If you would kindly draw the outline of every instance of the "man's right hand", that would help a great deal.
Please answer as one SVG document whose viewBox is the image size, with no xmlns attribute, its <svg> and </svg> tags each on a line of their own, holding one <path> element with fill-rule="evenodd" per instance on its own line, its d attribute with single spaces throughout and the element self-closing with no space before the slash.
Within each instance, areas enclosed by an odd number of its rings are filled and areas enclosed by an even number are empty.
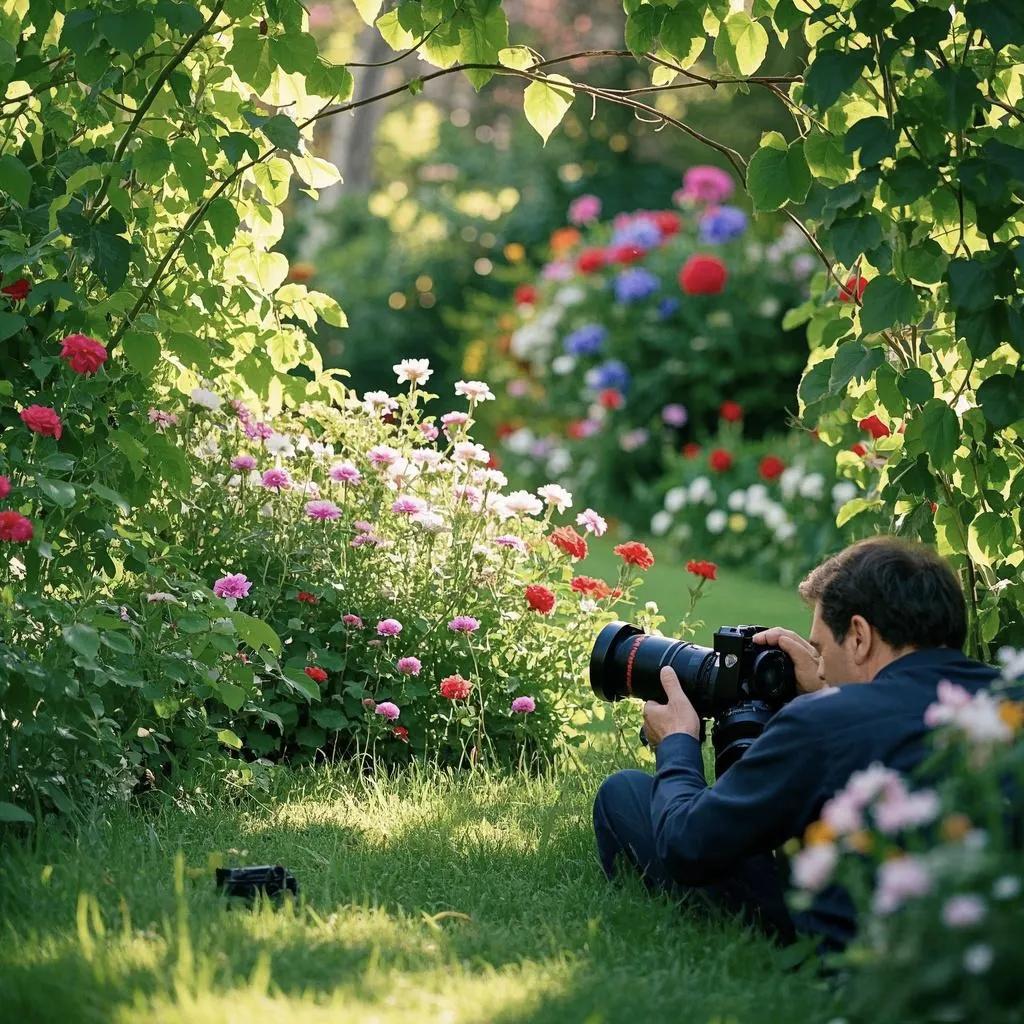
<svg viewBox="0 0 1024 1024">
<path fill-rule="evenodd" d="M 822 688 L 825 684 L 819 673 L 820 658 L 818 652 L 810 642 L 793 631 L 776 625 L 752 637 L 753 642 L 761 645 L 778 647 L 792 659 L 794 665 L 797 688 L 800 693 L 810 693 Z"/>
</svg>

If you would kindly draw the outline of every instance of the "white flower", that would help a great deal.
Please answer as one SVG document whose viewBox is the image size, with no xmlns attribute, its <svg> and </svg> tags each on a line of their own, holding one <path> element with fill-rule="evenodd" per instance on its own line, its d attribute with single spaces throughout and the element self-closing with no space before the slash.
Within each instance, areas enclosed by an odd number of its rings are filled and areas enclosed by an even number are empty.
<svg viewBox="0 0 1024 1024">
<path fill-rule="evenodd" d="M 264 440 L 264 447 L 269 453 L 287 458 L 292 458 L 295 454 L 295 448 L 291 440 L 285 435 L 278 433 L 273 433 Z"/>
<path fill-rule="evenodd" d="M 485 464 L 490 461 L 490 455 L 482 445 L 468 441 L 459 441 L 453 447 L 452 460 L 460 463 L 477 462 Z"/>
<path fill-rule="evenodd" d="M 508 480 L 504 473 L 496 469 L 484 468 L 486 469 L 476 469 L 473 473 L 473 481 L 482 486 L 491 485 L 501 489 L 508 485 Z"/>
<path fill-rule="evenodd" d="M 1015 650 L 1007 645 L 999 649 L 997 656 L 1002 668 L 1002 675 L 1006 680 L 1013 681 L 1024 677 L 1024 649 Z"/>
<path fill-rule="evenodd" d="M 499 511 L 505 513 L 504 518 L 519 515 L 537 515 L 542 511 L 543 505 L 539 499 L 525 490 L 519 490 L 510 493 L 502 499 Z"/>
<path fill-rule="evenodd" d="M 207 388 L 197 387 L 191 391 L 190 397 L 195 404 L 212 411 L 218 410 L 223 403 L 223 399 Z"/>
<path fill-rule="evenodd" d="M 592 613 L 598 609 L 598 604 L 592 597 L 583 596 L 580 600 L 580 610 L 585 613 L 589 614 Z"/>
<path fill-rule="evenodd" d="M 662 536 L 667 533 L 671 526 L 673 521 L 673 517 L 671 513 L 665 510 L 660 510 L 652 516 L 650 527 L 653 534 L 657 536 Z"/>
<path fill-rule="evenodd" d="M 965 950 L 963 957 L 964 968 L 969 973 L 977 975 L 987 972 L 990 968 L 994 960 L 994 951 L 990 945 L 983 943 L 978 943 L 972 945 Z"/>
<path fill-rule="evenodd" d="M 269 503 L 262 505 L 259 511 L 262 517 L 269 518 L 274 516 L 274 507 Z"/>
<path fill-rule="evenodd" d="M 676 486 L 667 491 L 664 498 L 664 509 L 672 513 L 677 512 L 687 504 L 688 497 L 688 493 L 686 488 L 682 486 Z"/>
<path fill-rule="evenodd" d="M 506 436 L 504 443 L 509 450 L 516 454 L 526 454 L 532 446 L 536 438 L 532 431 L 526 428 L 521 428 Z"/>
<path fill-rule="evenodd" d="M 745 508 L 746 502 L 746 493 L 742 490 L 738 490 L 730 493 L 726 499 L 727 507 L 733 511 L 739 511 Z"/>
<path fill-rule="evenodd" d="M 822 843 L 806 847 L 792 858 L 791 865 L 794 882 L 799 889 L 814 892 L 820 891 L 830 880 L 838 862 L 838 850 L 833 843 Z"/>
<path fill-rule="evenodd" d="M 942 912 L 943 923 L 949 928 L 967 928 L 977 924 L 985 917 L 987 910 L 985 903 L 981 898 L 973 894 L 958 894 L 947 899 L 943 905 Z"/>
<path fill-rule="evenodd" d="M 761 514 L 766 526 L 773 530 L 776 530 L 788 521 L 788 516 L 783 506 L 773 502 L 766 505 L 763 509 Z"/>
<path fill-rule="evenodd" d="M 420 476 L 420 468 L 405 457 L 400 456 L 384 470 L 388 478 L 397 488 L 403 488 L 408 486 Z"/>
<path fill-rule="evenodd" d="M 416 524 L 422 528 L 427 532 L 436 533 L 443 529 L 445 525 L 445 520 L 441 515 L 428 508 L 410 515 L 410 521 Z"/>
<path fill-rule="evenodd" d="M 414 384 L 423 384 L 429 379 L 433 372 L 430 368 L 428 358 L 421 359 L 403 359 L 397 364 L 393 365 L 392 369 L 396 374 L 398 383 L 410 382 Z"/>
<path fill-rule="evenodd" d="M 564 488 L 557 484 L 550 483 L 538 488 L 537 493 L 549 505 L 554 506 L 559 513 L 563 512 L 573 504 L 573 497 L 571 493 Z"/>
<path fill-rule="evenodd" d="M 709 499 L 713 500 L 713 492 L 710 481 L 707 477 L 700 476 L 694 479 L 690 484 L 688 490 L 689 499 L 691 503 L 699 503 L 708 501 Z"/>
<path fill-rule="evenodd" d="M 819 473 L 812 473 L 803 478 L 799 485 L 799 493 L 806 498 L 816 500 L 823 497 L 825 480 L 823 476 Z"/>
<path fill-rule="evenodd" d="M 790 500 L 798 493 L 801 480 L 803 479 L 803 470 L 797 466 L 790 466 L 785 469 L 779 478 L 781 492 L 786 500 Z"/>
<path fill-rule="evenodd" d="M 795 536 L 797 529 L 793 522 L 789 521 L 778 524 L 774 531 L 775 539 L 780 542 L 785 542 Z"/>
<path fill-rule="evenodd" d="M 554 449 L 549 456 L 546 465 L 546 470 L 549 475 L 556 476 L 563 474 L 572 466 L 572 458 L 567 449 L 560 447 Z"/>
<path fill-rule="evenodd" d="M 834 505 L 837 509 L 850 500 L 857 496 L 858 490 L 857 486 L 850 481 L 843 480 L 836 483 L 833 487 L 831 493 Z"/>
<path fill-rule="evenodd" d="M 572 372 L 576 365 L 576 359 L 572 356 L 567 354 L 563 354 L 556 357 L 552 360 L 551 367 L 553 373 L 560 376 L 564 376 Z"/>
<path fill-rule="evenodd" d="M 569 307 L 578 304 L 584 300 L 586 296 L 585 290 L 577 286 L 567 285 L 558 289 L 554 296 L 553 301 L 556 304 L 563 307 Z"/>
<path fill-rule="evenodd" d="M 1021 879 L 1017 876 L 1009 875 L 1005 875 L 1000 877 L 993 883 L 992 894 L 995 899 L 1000 900 L 1006 900 L 1015 898 L 1021 891 Z"/>
<path fill-rule="evenodd" d="M 745 510 L 750 515 L 762 515 L 765 509 L 771 505 L 768 489 L 764 484 L 756 483 L 747 488 L 746 495 L 746 503 Z"/>
<path fill-rule="evenodd" d="M 178 598 L 174 595 L 166 592 L 155 592 L 147 595 L 147 603 L 180 603 Z"/>
<path fill-rule="evenodd" d="M 371 414 L 383 412 L 383 411 L 390 412 L 398 409 L 398 404 L 396 400 L 390 396 L 383 390 L 364 392 L 363 399 L 363 405 L 365 410 Z"/>
<path fill-rule="evenodd" d="M 982 691 L 975 695 L 969 704 L 957 712 L 954 719 L 956 726 L 963 731 L 972 742 L 982 744 L 1007 741 L 1012 738 L 1012 731 L 1007 723 L 1000 717 L 998 704 L 988 692 Z"/>
<path fill-rule="evenodd" d="M 414 449 L 410 456 L 412 462 L 424 468 L 436 469 L 443 460 L 443 454 L 435 449 Z"/>
<path fill-rule="evenodd" d="M 705 522 L 705 526 L 710 533 L 719 534 L 723 532 L 727 524 L 727 515 L 725 511 L 720 509 L 713 509 L 707 515 Z"/>
<path fill-rule="evenodd" d="M 598 513 L 593 509 L 588 507 L 584 511 L 577 515 L 576 520 L 577 525 L 583 526 L 586 532 L 598 537 L 602 536 L 606 533 L 608 526 L 607 521 Z"/>
<path fill-rule="evenodd" d="M 485 382 L 472 380 L 468 381 L 460 380 L 455 384 L 455 395 L 464 396 L 468 398 L 472 401 L 481 402 L 494 399 L 495 397 L 489 386 Z"/>
<path fill-rule="evenodd" d="M 780 306 L 779 300 L 773 297 L 768 297 L 759 304 L 758 311 L 759 315 L 766 318 L 772 318 L 779 312 Z"/>
</svg>

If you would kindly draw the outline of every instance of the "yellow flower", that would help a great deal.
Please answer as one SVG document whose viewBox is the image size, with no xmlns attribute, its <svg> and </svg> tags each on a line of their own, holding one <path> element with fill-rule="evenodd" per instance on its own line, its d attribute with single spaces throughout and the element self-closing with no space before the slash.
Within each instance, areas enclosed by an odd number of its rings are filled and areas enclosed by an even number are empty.
<svg viewBox="0 0 1024 1024">
<path fill-rule="evenodd" d="M 835 831 L 829 824 L 822 820 L 818 820 L 810 824 L 806 829 L 804 835 L 804 843 L 809 846 L 825 844 L 833 842 L 836 837 Z"/>
<path fill-rule="evenodd" d="M 515 263 L 520 261 L 526 257 L 525 249 L 523 245 L 517 242 L 510 242 L 504 248 L 504 255 L 509 262 Z"/>
<path fill-rule="evenodd" d="M 962 813 L 953 813 L 944 818 L 941 825 L 941 833 L 944 840 L 953 842 L 962 840 L 970 831 L 972 827 L 971 819 Z"/>
<path fill-rule="evenodd" d="M 480 340 L 474 340 L 468 344 L 463 356 L 462 367 L 464 373 L 471 374 L 478 374 L 483 370 L 486 353 L 486 343 Z"/>
<path fill-rule="evenodd" d="M 1024 702 L 1006 700 L 999 703 L 998 712 L 1001 719 L 1010 729 L 1014 733 L 1018 732 L 1024 725 Z"/>
<path fill-rule="evenodd" d="M 734 513 L 728 517 L 728 527 L 733 532 L 742 532 L 746 529 L 748 522 L 747 517 L 741 513 Z"/>
</svg>

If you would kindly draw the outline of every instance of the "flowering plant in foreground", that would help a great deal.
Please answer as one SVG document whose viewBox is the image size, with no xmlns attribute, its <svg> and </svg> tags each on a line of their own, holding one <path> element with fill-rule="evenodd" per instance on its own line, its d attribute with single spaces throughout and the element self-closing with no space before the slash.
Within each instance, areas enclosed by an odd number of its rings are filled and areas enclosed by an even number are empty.
<svg viewBox="0 0 1024 1024">
<path fill-rule="evenodd" d="M 1024 771 L 1021 738 L 1024 727 L 1024 652 L 1000 651 L 1004 677 L 989 689 L 973 696 L 951 683 L 939 683 L 936 702 L 927 709 L 925 723 L 933 727 L 932 754 L 916 780 L 877 765 L 857 773 L 824 806 L 820 820 L 809 826 L 802 849 L 791 859 L 792 878 L 802 892 L 800 904 L 834 880 L 846 885 L 858 906 L 861 933 L 846 957 L 853 974 L 843 1003 L 852 1020 L 905 1022 L 943 1020 L 1006 1022 L 1020 1020 L 1019 940 L 1024 911 L 1024 877 L 1020 834 Z"/>
</svg>

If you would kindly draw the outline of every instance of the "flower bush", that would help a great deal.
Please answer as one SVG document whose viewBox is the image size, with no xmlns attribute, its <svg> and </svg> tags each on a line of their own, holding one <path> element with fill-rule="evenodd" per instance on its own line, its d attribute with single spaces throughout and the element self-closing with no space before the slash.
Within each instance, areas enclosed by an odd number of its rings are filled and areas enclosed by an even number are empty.
<svg viewBox="0 0 1024 1024">
<path fill-rule="evenodd" d="M 1020 739 L 1024 718 L 1024 653 L 1002 650 L 1003 679 L 987 691 L 972 694 L 948 682 L 939 684 L 937 701 L 926 710 L 925 723 L 933 728 L 933 752 L 915 781 L 877 764 L 853 775 L 845 787 L 825 804 L 820 820 L 808 828 L 803 847 L 790 862 L 801 905 L 834 879 L 844 884 L 855 898 L 860 914 L 859 938 L 844 957 L 851 974 L 844 996 L 844 1010 L 852 1021 L 901 1022 L 952 1020 L 1019 1021 L 1018 941 L 1024 900 L 1024 881 L 1021 870 L 1020 798 L 1024 788 L 1024 761 Z"/>
<path fill-rule="evenodd" d="M 715 167 L 693 167 L 675 196 L 677 209 L 635 211 L 601 222 L 597 197 L 583 196 L 570 209 L 571 226 L 557 230 L 551 238 L 551 260 L 540 270 L 535 283 L 522 284 L 515 290 L 515 311 L 499 321 L 507 328 L 483 354 L 475 341 L 467 352 L 470 366 L 482 357 L 499 397 L 486 421 L 501 443 L 501 454 L 515 478 L 536 481 L 551 475 L 563 476 L 591 502 L 621 513 L 647 495 L 649 482 L 658 478 L 667 452 L 714 429 L 722 401 L 737 403 L 752 434 L 784 426 L 777 396 L 795 385 L 808 350 L 800 332 L 781 329 L 781 315 L 803 296 L 803 282 L 814 262 L 796 230 L 770 227 L 775 236 L 748 231 L 747 214 L 730 203 L 733 179 Z M 465 326 L 478 339 L 484 326 L 470 317 Z"/>
</svg>

